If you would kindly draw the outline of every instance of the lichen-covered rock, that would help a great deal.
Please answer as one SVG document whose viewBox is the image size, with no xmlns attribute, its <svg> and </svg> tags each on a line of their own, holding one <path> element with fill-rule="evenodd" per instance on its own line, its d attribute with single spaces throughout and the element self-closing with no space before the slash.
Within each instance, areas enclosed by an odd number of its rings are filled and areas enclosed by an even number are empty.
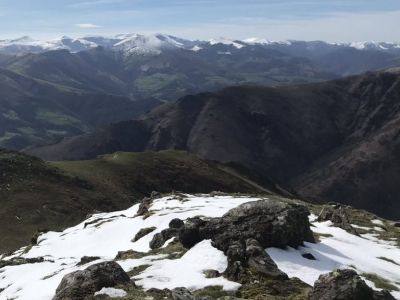
<svg viewBox="0 0 400 300">
<path fill-rule="evenodd" d="M 289 246 L 296 248 L 304 243 L 304 241 L 314 242 L 308 218 L 309 212 L 305 206 L 269 200 L 261 200 L 243 204 L 231 210 L 222 217 L 205 220 L 198 218 L 193 218 L 188 220 L 180 232 L 179 238 L 183 245 L 190 247 L 202 240 L 207 239 L 212 239 L 215 246 L 219 249 L 225 251 L 233 241 L 245 241 L 250 238 L 258 241 L 263 248 L 272 247 L 277 247 L 282 248 Z"/>
<path fill-rule="evenodd" d="M 358 275 L 354 270 L 348 269 L 343 270 L 338 270 L 327 274 L 321 275 L 315 283 L 314 287 L 309 297 L 309 300 L 393 300 L 395 299 L 389 292 L 385 291 L 380 292 L 372 290 Z"/>
<path fill-rule="evenodd" d="M 87 269 L 73 272 L 64 276 L 56 291 L 56 294 L 52 300 L 81 300 L 90 295 L 91 295 L 105 287 L 114 287 L 121 284 L 132 284 L 128 275 L 116 262 L 110 261 L 96 264 L 89 267 Z"/>
<path fill-rule="evenodd" d="M 347 214 L 345 206 L 344 206 L 340 204 L 330 204 L 332 205 L 328 205 L 324 206 L 320 213 L 318 217 L 318 221 L 320 222 L 327 221 L 331 221 L 333 224 L 335 226 L 343 229 L 350 233 L 355 234 L 353 235 L 358 235 L 358 233 L 354 227 L 352 227 Z"/>
<path fill-rule="evenodd" d="M 287 279 L 287 275 L 281 271 L 265 251 L 269 247 L 278 247 L 283 248 L 287 246 L 296 247 L 302 245 L 304 241 L 314 242 L 308 218 L 309 212 L 305 206 L 269 200 L 261 200 L 243 204 L 231 210 L 220 218 L 203 219 L 198 217 L 188 219 L 184 226 L 180 228 L 178 237 L 182 245 L 189 248 L 205 239 L 211 239 L 214 246 L 225 253 L 228 259 L 228 266 L 224 273 L 229 280 L 240 281 L 246 269 L 250 268 L 255 271 L 271 278 L 280 279 Z"/>
<path fill-rule="evenodd" d="M 142 238 L 143 237 L 147 235 L 157 229 L 155 228 L 157 227 L 146 227 L 148 228 L 143 228 L 139 230 L 139 231 L 135 236 L 133 240 L 133 242 L 135 242 Z"/>
</svg>

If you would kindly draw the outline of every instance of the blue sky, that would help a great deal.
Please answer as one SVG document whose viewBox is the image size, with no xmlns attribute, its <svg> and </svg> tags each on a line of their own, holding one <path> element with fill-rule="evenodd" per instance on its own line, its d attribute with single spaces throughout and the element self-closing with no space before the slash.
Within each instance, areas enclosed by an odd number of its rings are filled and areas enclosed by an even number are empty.
<svg viewBox="0 0 400 300">
<path fill-rule="evenodd" d="M 400 41 L 400 0 L 0 0 L 0 38 L 9 38 L 27 35 L 38 38 L 50 38 L 62 35 L 76 36 L 95 35 L 111 35 L 121 33 L 150 33 L 161 32 L 194 39 L 204 39 L 218 37 L 237 38 L 260 37 L 274 40 L 297 39 L 304 40 L 357 41 L 371 40 L 382 41 Z"/>
</svg>

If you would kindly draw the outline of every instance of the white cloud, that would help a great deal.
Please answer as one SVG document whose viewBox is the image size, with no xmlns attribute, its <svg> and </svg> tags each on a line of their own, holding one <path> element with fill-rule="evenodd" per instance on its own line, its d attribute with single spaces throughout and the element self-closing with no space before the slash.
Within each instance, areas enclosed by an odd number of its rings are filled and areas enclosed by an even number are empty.
<svg viewBox="0 0 400 300">
<path fill-rule="evenodd" d="M 102 26 L 97 25 L 89 23 L 81 23 L 79 24 L 75 24 L 75 26 L 83 29 L 91 29 L 102 28 Z"/>
</svg>

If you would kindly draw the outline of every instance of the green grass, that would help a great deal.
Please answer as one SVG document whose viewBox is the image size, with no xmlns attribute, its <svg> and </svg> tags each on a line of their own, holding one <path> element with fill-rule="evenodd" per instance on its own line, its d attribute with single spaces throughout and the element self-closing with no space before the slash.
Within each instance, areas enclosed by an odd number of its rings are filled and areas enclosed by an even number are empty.
<svg viewBox="0 0 400 300">
<path fill-rule="evenodd" d="M 36 130 L 30 127 L 22 127 L 17 129 L 20 133 L 27 135 L 34 135 L 36 131 L 34 131 Z"/>
<path fill-rule="evenodd" d="M 20 136 L 20 134 L 19 133 L 11 132 L 5 132 L 5 134 L 4 135 L 0 137 L 0 142 L 3 142 L 9 140 L 18 136 Z"/>
<path fill-rule="evenodd" d="M 399 291 L 399 288 L 393 284 L 388 280 L 379 276 L 379 275 L 372 273 L 363 273 L 360 275 L 364 277 L 368 280 L 374 283 L 375 287 L 381 289 L 385 289 L 389 291 Z"/>
<path fill-rule="evenodd" d="M 11 110 L 10 109 L 7 113 L 3 113 L 2 116 L 10 120 L 17 121 L 15 120 L 20 120 L 19 116 L 18 115 L 15 111 Z"/>
<path fill-rule="evenodd" d="M 81 124 L 81 121 L 76 118 L 69 115 L 64 114 L 60 112 L 47 110 L 45 109 L 39 109 L 36 113 L 36 118 L 39 120 L 45 121 L 52 124 L 60 126 Z"/>
<path fill-rule="evenodd" d="M 0 253 L 15 249 L 29 244 L 33 235 L 40 229 L 61 230 L 83 221 L 87 214 L 97 211 L 112 211 L 125 209 L 149 195 L 155 190 L 164 193 L 179 191 L 194 193 L 199 193 L 215 191 L 251 193 L 253 191 L 261 191 L 249 181 L 245 181 L 240 177 L 228 172 L 215 163 L 207 162 L 194 155 L 181 151 L 171 151 L 136 153 L 119 153 L 103 156 L 91 161 L 56 162 L 46 163 L 34 158 L 14 152 L 0 150 L 0 169 L 8 175 L 0 181 Z"/>
<path fill-rule="evenodd" d="M 135 153 L 118 152 L 114 154 L 100 156 L 97 160 L 82 161 L 54 162 L 51 164 L 74 176 L 78 176 L 114 192 L 118 194 L 133 195 L 149 195 L 153 190 L 168 193 L 174 190 L 194 193 L 201 192 L 209 192 L 219 190 L 227 192 L 233 192 L 237 191 L 248 192 L 261 190 L 254 185 L 220 168 L 218 164 L 207 162 L 194 155 L 181 151 L 170 151 Z"/>
<path fill-rule="evenodd" d="M 139 91 L 139 92 L 146 93 L 153 93 L 161 90 L 167 87 L 171 84 L 180 79 L 180 76 L 178 75 L 165 74 L 161 73 L 157 73 L 147 76 L 143 76 L 136 79 L 134 84 L 135 86 Z"/>
</svg>

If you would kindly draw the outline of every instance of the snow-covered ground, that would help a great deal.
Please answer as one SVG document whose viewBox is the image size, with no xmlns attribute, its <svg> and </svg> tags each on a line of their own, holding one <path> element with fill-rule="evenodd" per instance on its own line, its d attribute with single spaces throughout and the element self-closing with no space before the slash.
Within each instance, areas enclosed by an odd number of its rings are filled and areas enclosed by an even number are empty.
<svg viewBox="0 0 400 300">
<path fill-rule="evenodd" d="M 277 264 L 280 269 L 285 272 L 291 277 L 296 277 L 300 278 L 305 282 L 311 285 L 316 281 L 321 274 L 329 272 L 334 269 L 339 268 L 354 268 L 359 274 L 366 273 L 374 273 L 384 278 L 389 280 L 400 289 L 400 266 L 385 260 L 378 258 L 383 257 L 400 263 L 400 250 L 393 242 L 387 241 L 381 241 L 371 234 L 366 234 L 359 237 L 351 234 L 342 229 L 333 226 L 330 221 L 320 223 L 314 221 L 312 231 L 326 235 L 326 237 L 321 236 L 321 242 L 316 244 L 308 243 L 298 249 L 289 248 L 285 250 L 274 248 L 267 249 L 267 252 Z M 311 253 L 317 260 L 309 260 L 301 256 L 306 253 Z M 400 299 L 400 292 L 392 292 L 393 296 Z M 367 281 L 370 286 L 376 288 L 372 282 Z M 376 224 L 381 220 L 375 220 L 371 223 Z M 316 219 L 312 215 L 311 220 Z"/>
<path fill-rule="evenodd" d="M 50 232 L 42 235 L 39 239 L 39 245 L 34 247 L 24 254 L 24 248 L 14 254 L 27 258 L 43 256 L 47 261 L 42 263 L 28 264 L 3 268 L 0 272 L 0 290 L 5 289 L 0 295 L 1 300 L 12 299 L 41 300 L 52 299 L 56 289 L 63 276 L 73 271 L 86 268 L 90 265 L 102 261 L 114 259 L 119 251 L 133 250 L 147 253 L 150 249 L 149 244 L 153 235 L 168 227 L 170 221 L 175 218 L 185 219 L 196 216 L 220 217 L 231 209 L 243 203 L 258 200 L 254 198 L 234 198 L 226 196 L 207 197 L 189 196 L 184 202 L 166 197 L 154 201 L 151 210 L 154 214 L 144 220 L 140 217 L 135 217 L 139 205 L 135 205 L 127 210 L 118 212 L 97 214 L 78 225 L 61 232 Z M 212 285 L 218 285 L 223 286 L 227 289 L 234 289 L 239 287 L 238 283 L 231 282 L 223 278 L 206 279 L 202 271 L 211 268 L 223 271 L 227 265 L 226 257 L 222 252 L 212 247 L 210 241 L 203 241 L 188 251 L 182 258 L 175 260 L 165 259 L 166 255 L 158 255 L 150 256 L 140 259 L 131 259 L 119 262 L 126 272 L 140 265 L 153 265 L 135 279 L 136 285 L 141 285 L 145 288 L 171 288 L 184 286 L 193 289 L 197 289 Z M 140 229 L 153 226 L 158 228 L 154 231 L 136 242 L 131 241 Z M 101 259 L 82 266 L 76 267 L 82 256 L 99 256 Z M 171 270 L 181 270 L 178 274 Z"/>
<path fill-rule="evenodd" d="M 183 201 L 166 197 L 154 201 L 151 207 L 152 215 L 145 219 L 136 216 L 138 205 L 119 212 L 97 214 L 78 225 L 61 232 L 50 232 L 40 236 L 38 245 L 31 248 L 21 249 L 13 255 L 28 258 L 43 256 L 46 262 L 7 267 L 0 270 L 0 290 L 5 289 L 0 294 L 0 300 L 13 299 L 45 300 L 52 298 L 59 283 L 64 275 L 102 261 L 114 259 L 119 251 L 133 250 L 143 252 L 149 252 L 149 242 L 155 234 L 168 227 L 169 221 L 175 218 L 185 219 L 195 216 L 219 217 L 238 205 L 259 199 L 254 198 L 223 196 L 189 196 Z M 321 237 L 321 242 L 317 244 L 306 243 L 304 248 L 283 250 L 272 248 L 266 250 L 282 270 L 290 276 L 295 276 L 312 285 L 320 274 L 326 273 L 338 267 L 351 266 L 361 273 L 376 273 L 400 287 L 400 266 L 377 258 L 385 257 L 400 263 L 400 249 L 388 242 L 383 242 L 369 236 L 357 237 L 331 225 L 329 222 L 318 223 L 312 215 L 313 231 L 332 235 L 332 237 Z M 203 271 L 207 269 L 215 269 L 222 272 L 227 266 L 226 256 L 212 246 L 210 241 L 205 240 L 195 246 L 178 259 L 171 260 L 164 254 L 152 255 L 137 259 L 129 259 L 118 262 L 127 272 L 140 265 L 151 265 L 145 271 L 133 278 L 137 285 L 142 286 L 144 289 L 186 287 L 193 290 L 212 285 L 219 285 L 228 290 L 237 289 L 240 285 L 222 278 L 205 278 Z M 131 241 L 139 230 L 148 227 L 156 227 L 157 229 L 136 242 Z M 100 256 L 98 260 L 82 266 L 75 266 L 83 256 Z M 124 291 L 113 289 L 104 289 L 101 293 L 115 295 L 120 294 Z M 315 261 L 305 259 L 300 254 L 310 253 L 317 257 Z M 380 225 L 376 220 L 373 224 Z M 395 296 L 400 297 L 399 292 Z"/>
</svg>

